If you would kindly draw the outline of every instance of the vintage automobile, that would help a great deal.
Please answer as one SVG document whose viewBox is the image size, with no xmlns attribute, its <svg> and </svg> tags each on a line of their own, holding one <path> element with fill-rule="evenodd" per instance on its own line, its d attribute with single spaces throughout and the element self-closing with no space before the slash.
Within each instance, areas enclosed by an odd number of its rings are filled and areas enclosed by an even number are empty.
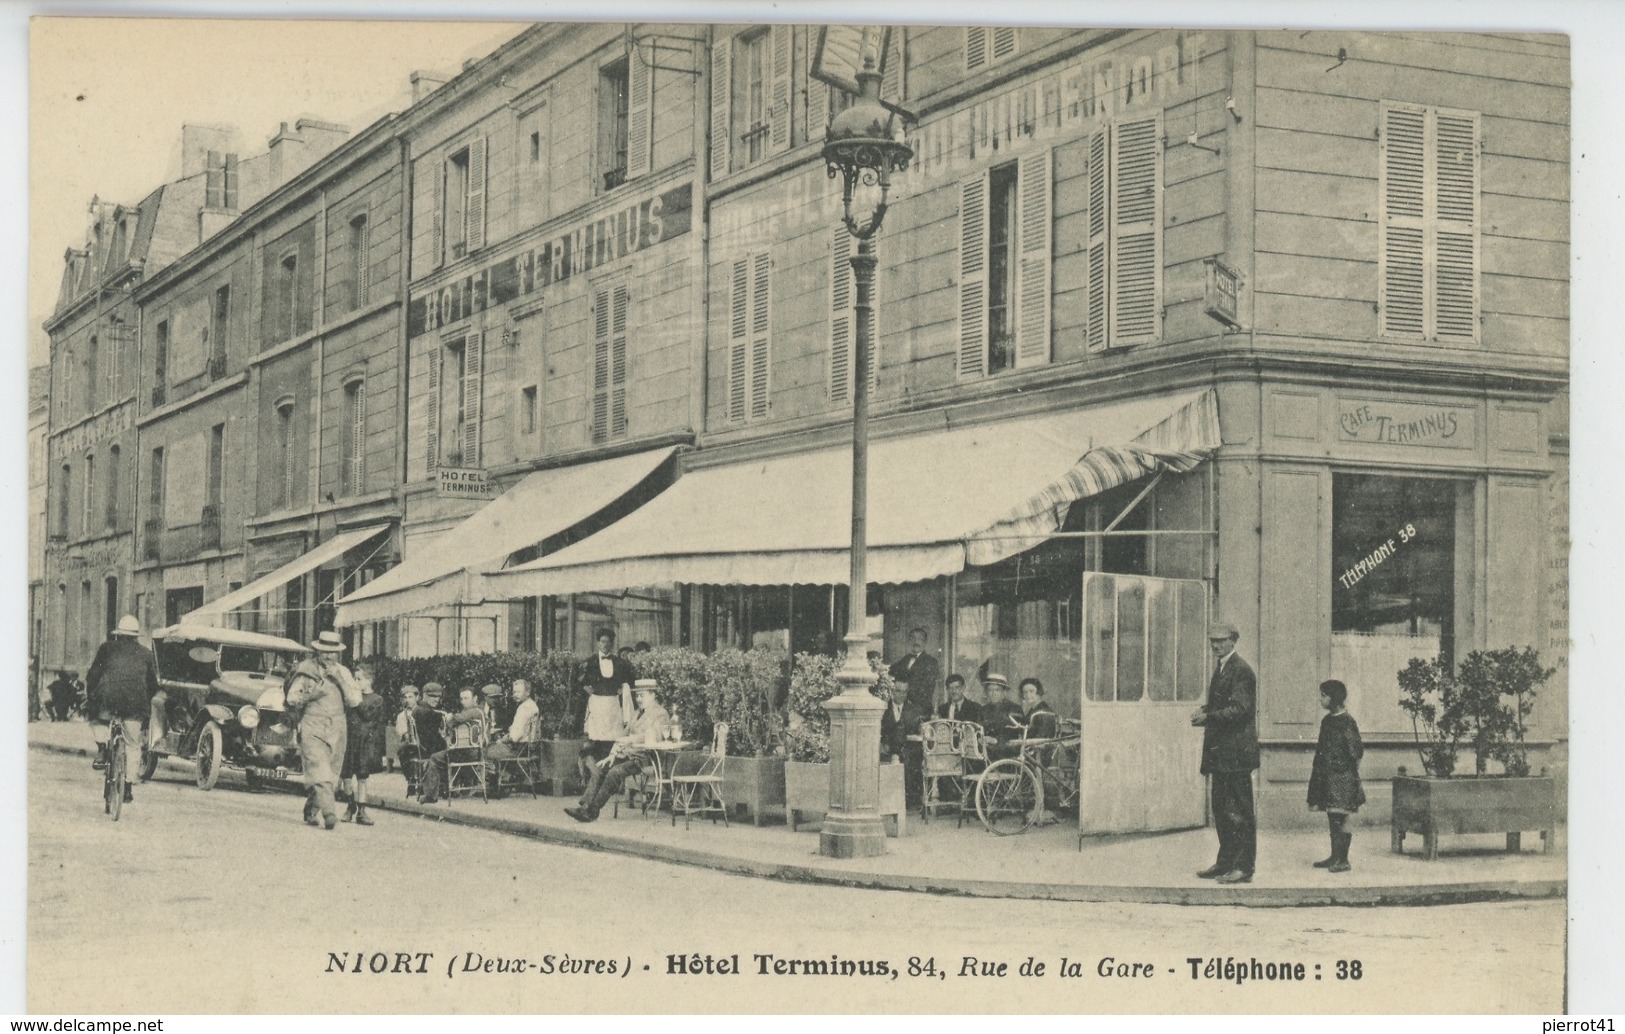
<svg viewBox="0 0 1625 1034">
<path fill-rule="evenodd" d="M 154 631 L 152 639 L 162 693 L 162 725 L 155 743 L 144 753 L 140 777 L 150 779 L 161 756 L 177 756 L 195 762 L 197 787 L 208 791 L 215 786 L 224 763 L 244 770 L 251 784 L 266 776 L 286 776 L 300 769 L 296 725 L 285 709 L 283 685 L 286 676 L 310 650 L 294 641 L 276 636 L 199 624 L 180 624 Z"/>
</svg>

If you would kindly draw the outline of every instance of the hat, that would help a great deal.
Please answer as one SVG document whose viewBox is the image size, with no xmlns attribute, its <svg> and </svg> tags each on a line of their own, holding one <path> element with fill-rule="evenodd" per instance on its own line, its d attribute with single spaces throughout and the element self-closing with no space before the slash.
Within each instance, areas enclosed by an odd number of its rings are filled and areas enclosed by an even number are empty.
<svg viewBox="0 0 1625 1034">
<path fill-rule="evenodd" d="M 127 614 L 120 618 L 112 634 L 122 636 L 135 637 L 140 635 L 140 628 L 138 620 L 135 616 Z"/>
<path fill-rule="evenodd" d="M 443 695 L 443 688 L 439 683 L 431 681 L 424 684 L 422 688 L 422 692 L 425 697 L 432 696 L 439 696 Z"/>
<path fill-rule="evenodd" d="M 482 695 L 488 698 L 501 698 L 504 694 L 503 690 L 498 684 L 486 684 L 481 691 Z"/>
<path fill-rule="evenodd" d="M 326 653 L 341 653 L 346 651 L 346 646 L 336 631 L 332 630 L 327 630 L 320 633 L 310 645 L 316 651 Z"/>
<path fill-rule="evenodd" d="M 1239 632 L 1234 625 L 1221 622 L 1210 625 L 1207 638 L 1211 640 L 1239 639 Z"/>
<path fill-rule="evenodd" d="M 658 691 L 659 685 L 657 679 L 647 678 L 641 678 L 634 681 L 633 688 L 635 692 L 653 692 Z"/>
<path fill-rule="evenodd" d="M 982 681 L 984 685 L 997 685 L 1009 689 L 1009 682 L 1003 674 L 995 673 L 989 673 L 983 677 Z"/>
</svg>

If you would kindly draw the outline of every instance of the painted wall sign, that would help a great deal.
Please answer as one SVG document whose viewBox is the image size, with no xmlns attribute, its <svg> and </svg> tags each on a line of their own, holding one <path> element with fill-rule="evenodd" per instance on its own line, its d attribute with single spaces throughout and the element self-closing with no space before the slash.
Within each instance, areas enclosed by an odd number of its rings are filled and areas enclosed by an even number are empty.
<svg viewBox="0 0 1625 1034">
<path fill-rule="evenodd" d="M 408 332 L 411 337 L 437 329 L 495 305 L 503 304 L 689 232 L 692 224 L 692 183 L 684 183 L 662 193 L 642 199 L 575 226 L 567 232 L 500 259 L 456 281 L 412 299 L 408 311 Z"/>
<path fill-rule="evenodd" d="M 1396 531 L 1395 536 L 1388 538 L 1338 576 L 1338 580 L 1346 589 L 1350 589 L 1365 577 L 1395 555 L 1400 547 L 1413 541 L 1417 534 L 1414 524 L 1408 523 Z"/>
<path fill-rule="evenodd" d="M 439 467 L 436 472 L 436 496 L 469 499 L 482 499 L 495 497 L 496 493 L 493 486 L 489 483 L 486 470 L 474 468 Z"/>
<path fill-rule="evenodd" d="M 1474 411 L 1450 406 L 1352 399 L 1338 399 L 1339 436 L 1342 440 L 1405 446 L 1471 449 L 1475 441 Z"/>
</svg>

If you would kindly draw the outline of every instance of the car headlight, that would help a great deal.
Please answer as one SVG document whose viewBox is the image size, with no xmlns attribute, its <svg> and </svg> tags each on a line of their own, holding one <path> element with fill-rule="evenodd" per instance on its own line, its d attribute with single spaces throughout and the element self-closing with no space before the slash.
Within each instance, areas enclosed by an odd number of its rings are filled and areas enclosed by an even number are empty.
<svg viewBox="0 0 1625 1034">
<path fill-rule="evenodd" d="M 246 729 L 254 729 L 260 722 L 260 713 L 253 705 L 243 705 L 237 713 L 237 718 L 240 725 Z"/>
</svg>

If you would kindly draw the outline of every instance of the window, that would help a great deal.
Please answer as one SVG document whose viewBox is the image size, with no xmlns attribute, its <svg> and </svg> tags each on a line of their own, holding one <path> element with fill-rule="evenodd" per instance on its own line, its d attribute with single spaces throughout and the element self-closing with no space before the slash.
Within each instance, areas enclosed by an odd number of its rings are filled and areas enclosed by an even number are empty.
<svg viewBox="0 0 1625 1034">
<path fill-rule="evenodd" d="M 225 376 L 231 305 L 231 290 L 229 285 L 220 285 L 215 292 L 210 331 L 209 370 L 211 378 L 217 379 Z"/>
<path fill-rule="evenodd" d="M 86 580 L 81 582 L 80 595 L 80 604 L 78 618 L 79 630 L 79 653 L 88 660 L 93 646 L 90 636 L 92 621 L 92 590 L 90 581 Z"/>
<path fill-rule="evenodd" d="M 1092 702 L 1193 701 L 1201 699 L 1211 670 L 1206 640 L 1206 590 L 1203 582 L 1087 571 L 1083 576 L 1084 690 Z"/>
<path fill-rule="evenodd" d="M 345 402 L 344 447 L 341 459 L 341 483 L 343 492 L 352 496 L 364 492 L 365 478 L 365 443 L 366 435 L 365 422 L 366 398 L 364 381 L 356 380 L 345 387 Z"/>
<path fill-rule="evenodd" d="M 448 154 L 439 175 L 434 178 L 434 234 L 433 253 L 436 264 L 457 260 L 485 245 L 486 140 L 481 137 Z"/>
<path fill-rule="evenodd" d="M 537 427 L 537 402 L 538 398 L 537 387 L 533 385 L 522 389 L 521 394 L 520 417 L 520 434 L 525 435 L 532 435 L 536 433 Z"/>
<path fill-rule="evenodd" d="M 759 419 L 767 416 L 770 407 L 769 384 L 770 360 L 770 287 L 771 259 L 765 252 L 748 256 L 733 263 L 730 290 L 730 311 L 728 419 L 734 422 Z"/>
<path fill-rule="evenodd" d="M 224 424 L 216 424 L 210 429 L 206 465 L 206 479 L 205 506 L 214 509 L 217 515 L 222 502 L 224 453 Z"/>
<path fill-rule="evenodd" d="M 109 632 L 117 626 L 120 617 L 119 596 L 119 581 L 117 577 L 109 575 L 104 578 L 104 625 Z"/>
<path fill-rule="evenodd" d="M 551 210 L 549 196 L 549 136 L 550 132 L 549 107 L 544 103 L 521 115 L 518 126 L 521 159 L 515 163 L 515 190 L 521 215 L 516 230 L 536 225 L 546 219 Z"/>
<path fill-rule="evenodd" d="M 86 398 L 86 407 L 88 411 L 93 411 L 98 407 L 99 387 L 99 338 L 93 334 L 89 339 L 85 362 Z"/>
<path fill-rule="evenodd" d="M 87 535 L 91 532 L 93 524 L 92 515 L 96 498 L 95 456 L 88 453 L 85 459 L 80 531 L 82 535 Z"/>
<path fill-rule="evenodd" d="M 427 465 L 431 469 L 443 462 L 450 466 L 478 466 L 480 461 L 483 388 L 483 333 L 472 333 L 459 341 L 448 343 L 443 349 L 431 349 L 428 393 L 430 408 L 428 423 L 430 431 L 427 448 Z"/>
<path fill-rule="evenodd" d="M 71 464 L 63 464 L 61 468 L 61 486 L 58 496 L 58 504 L 56 528 L 56 535 L 61 538 L 66 538 L 69 532 L 71 522 L 72 472 Z"/>
<path fill-rule="evenodd" d="M 712 76 L 713 88 L 711 122 L 712 172 L 716 178 L 788 149 L 791 141 L 791 71 L 794 30 L 788 25 L 774 25 L 741 33 L 728 44 L 715 47 L 712 52 Z"/>
<path fill-rule="evenodd" d="M 208 151 L 206 163 L 206 195 L 205 206 L 209 208 L 235 210 L 238 206 L 238 158 L 236 154 Z"/>
<path fill-rule="evenodd" d="M 1050 239 L 1051 205 L 1050 154 L 1046 150 L 976 175 L 961 184 L 961 245 L 959 378 L 971 379 L 1012 368 L 1041 365 L 1050 362 Z"/>
<path fill-rule="evenodd" d="M 965 32 L 965 66 L 967 71 L 974 71 L 1007 59 L 1017 53 L 1017 30 L 1013 27 L 966 27 Z"/>
<path fill-rule="evenodd" d="M 598 95 L 598 168 L 601 178 L 602 190 L 609 191 L 627 180 L 629 115 L 629 60 L 624 58 L 601 68 Z"/>
<path fill-rule="evenodd" d="M 735 91 L 735 134 L 740 146 L 740 156 L 744 164 L 754 163 L 765 155 L 768 136 L 770 132 L 768 105 L 768 28 L 740 36 L 736 41 Z"/>
<path fill-rule="evenodd" d="M 364 213 L 350 220 L 348 243 L 348 266 L 351 291 L 351 308 L 368 305 L 370 288 L 370 250 L 368 218 Z"/>
<path fill-rule="evenodd" d="M 165 464 L 165 450 L 161 447 L 152 449 L 149 476 L 149 509 L 152 515 L 151 520 L 161 521 L 164 508 Z"/>
<path fill-rule="evenodd" d="M 279 508 L 291 507 L 294 502 L 295 449 L 294 428 L 294 405 L 291 400 L 277 405 L 277 428 L 275 473 L 276 479 L 276 503 Z"/>
<path fill-rule="evenodd" d="M 281 261 L 278 284 L 278 306 L 282 317 L 278 329 L 282 338 L 287 339 L 296 336 L 298 332 L 298 314 L 301 303 L 299 284 L 299 263 L 297 253 L 287 254 Z"/>
<path fill-rule="evenodd" d="M 1380 332 L 1383 336 L 1438 341 L 1476 342 L 1479 336 L 1479 287 L 1478 220 L 1480 121 L 1479 113 L 1385 102 L 1382 109 L 1381 204 L 1381 243 L 1379 279 Z"/>
<path fill-rule="evenodd" d="M 627 431 L 628 321 L 629 290 L 624 284 L 595 291 L 594 314 L 595 337 L 590 427 L 591 442 L 598 443 L 625 436 Z"/>
<path fill-rule="evenodd" d="M 154 338 L 154 370 L 157 404 L 161 404 L 163 390 L 167 383 L 167 370 L 169 346 L 169 320 L 161 320 L 155 325 Z"/>
<path fill-rule="evenodd" d="M 1086 315 L 1085 340 L 1090 352 L 1160 340 L 1162 328 L 1161 291 L 1162 201 L 1163 176 L 1161 116 L 1109 125 L 1090 140 L 1088 158 Z"/>
<path fill-rule="evenodd" d="M 121 451 L 119 445 L 112 445 L 109 450 L 107 466 L 107 477 L 105 519 L 105 526 L 109 529 L 115 529 L 118 523 L 121 468 Z"/>
</svg>

